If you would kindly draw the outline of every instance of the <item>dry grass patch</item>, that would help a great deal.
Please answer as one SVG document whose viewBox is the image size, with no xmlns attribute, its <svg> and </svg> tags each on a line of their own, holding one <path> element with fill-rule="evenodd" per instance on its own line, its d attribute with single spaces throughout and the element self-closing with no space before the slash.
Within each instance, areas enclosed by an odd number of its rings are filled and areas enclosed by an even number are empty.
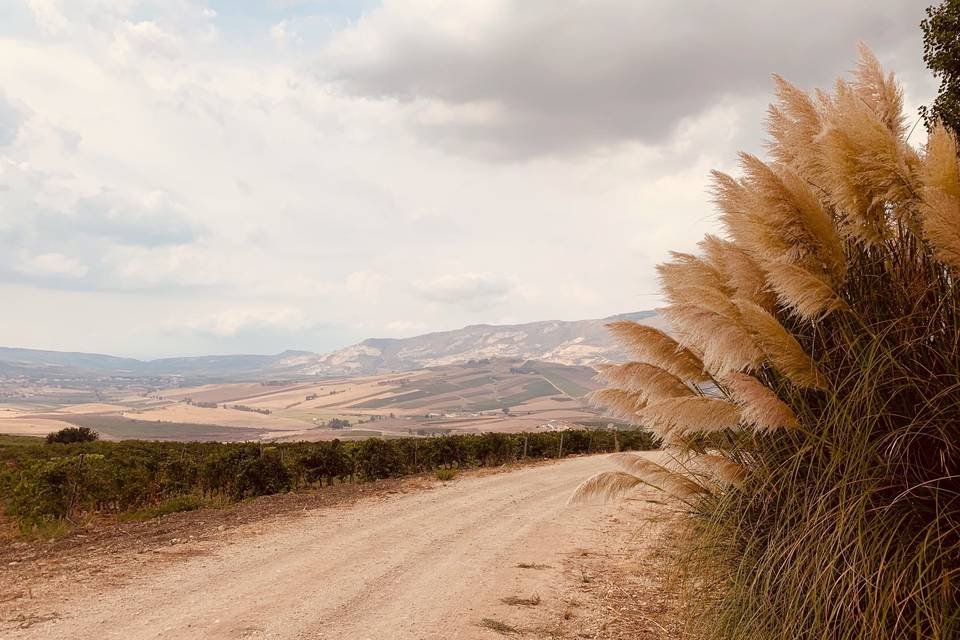
<svg viewBox="0 0 960 640">
<path fill-rule="evenodd" d="M 537 606 L 542 603 L 539 594 L 535 594 L 531 597 L 527 598 L 523 598 L 515 596 L 511 596 L 501 599 L 501 603 L 512 606 Z"/>
<path fill-rule="evenodd" d="M 536 563 L 530 563 L 522 562 L 515 565 L 517 568 L 526 569 L 541 570 L 551 568 L 551 565 Z"/>
<path fill-rule="evenodd" d="M 478 626 L 489 629 L 503 635 L 517 635 L 522 634 L 520 630 L 500 621 L 488 618 L 483 618 Z"/>
</svg>

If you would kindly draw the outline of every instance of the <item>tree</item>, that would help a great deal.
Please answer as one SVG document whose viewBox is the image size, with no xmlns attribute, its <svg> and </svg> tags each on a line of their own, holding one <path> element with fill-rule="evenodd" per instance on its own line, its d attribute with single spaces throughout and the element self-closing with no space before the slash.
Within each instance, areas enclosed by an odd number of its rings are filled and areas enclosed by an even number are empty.
<svg viewBox="0 0 960 640">
<path fill-rule="evenodd" d="M 926 8 L 927 18 L 921 22 L 924 38 L 924 61 L 935 77 L 940 80 L 939 92 L 931 107 L 923 106 L 920 110 L 928 129 L 932 128 L 935 122 L 939 121 L 955 132 L 960 132 L 960 0 L 945 0 L 940 4 Z"/>
<path fill-rule="evenodd" d="M 62 443 L 65 444 L 87 442 L 95 441 L 99 439 L 99 434 L 88 427 L 67 427 L 56 432 L 46 435 L 46 444 Z"/>
</svg>

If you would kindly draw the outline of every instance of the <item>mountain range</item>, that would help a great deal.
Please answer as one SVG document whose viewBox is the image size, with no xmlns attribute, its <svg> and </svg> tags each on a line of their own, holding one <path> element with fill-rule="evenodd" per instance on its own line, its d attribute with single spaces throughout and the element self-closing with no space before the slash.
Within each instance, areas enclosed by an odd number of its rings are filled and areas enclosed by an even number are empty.
<svg viewBox="0 0 960 640">
<path fill-rule="evenodd" d="M 552 320 L 512 325 L 473 325 L 457 330 L 437 332 L 406 338 L 374 338 L 325 354 L 302 351 L 287 351 L 274 355 L 231 355 L 167 358 L 147 361 L 97 354 L 0 347 L 0 376 L 97 377 L 129 377 L 176 376 L 222 380 L 288 378 L 309 375 L 360 375 L 391 371 L 402 371 L 493 358 L 509 358 L 553 362 L 569 365 L 592 365 L 600 362 L 624 360 L 627 355 L 614 343 L 604 325 L 614 320 L 629 319 L 657 326 L 662 321 L 654 311 L 642 311 L 598 319 L 571 321 Z"/>
</svg>

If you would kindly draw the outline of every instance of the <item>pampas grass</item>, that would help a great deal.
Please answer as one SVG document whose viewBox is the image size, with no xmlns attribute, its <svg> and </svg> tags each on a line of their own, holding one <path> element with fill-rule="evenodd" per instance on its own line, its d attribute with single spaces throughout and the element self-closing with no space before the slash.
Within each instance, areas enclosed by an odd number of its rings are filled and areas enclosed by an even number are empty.
<svg viewBox="0 0 960 640">
<path fill-rule="evenodd" d="M 723 386 L 735 404 L 740 407 L 740 418 L 743 425 L 763 431 L 767 431 L 780 428 L 793 428 L 799 425 L 792 409 L 778 397 L 772 389 L 755 377 L 740 373 L 730 373 L 722 379 Z"/>
<path fill-rule="evenodd" d="M 703 637 L 718 640 L 839 640 L 884 639 L 946 640 L 960 637 L 960 179 L 956 138 L 940 125 L 933 126 L 925 150 L 908 145 L 901 90 L 865 47 L 852 78 L 810 96 L 777 76 L 777 100 L 768 113 L 770 163 L 748 155 L 741 156 L 742 177 L 713 173 L 713 196 L 724 231 L 701 242 L 702 256 L 676 254 L 659 270 L 672 336 L 632 323 L 614 323 L 613 334 L 643 362 L 669 372 L 669 379 L 632 364 L 602 374 L 619 389 L 600 396 L 660 437 L 682 466 L 674 470 L 628 455 L 613 459 L 623 470 L 585 486 L 583 494 L 612 495 L 651 485 L 683 496 L 689 515 L 688 571 L 698 580 L 697 604 Z"/>
<path fill-rule="evenodd" d="M 637 362 L 632 362 L 621 365 L 610 365 L 599 368 L 598 378 L 607 382 L 618 389 L 626 392 L 639 394 L 639 400 L 645 403 L 654 400 L 692 395 L 693 391 L 682 381 L 672 374 L 653 365 Z"/>
<path fill-rule="evenodd" d="M 632 424 L 637 424 L 637 412 L 646 405 L 642 393 L 626 391 L 621 389 L 610 388 L 597 390 L 588 395 L 588 400 L 593 406 L 604 408 L 612 416 Z"/>
<path fill-rule="evenodd" d="M 804 320 L 816 320 L 833 311 L 845 308 L 845 304 L 832 287 L 820 276 L 814 274 L 799 266 L 785 262 L 772 261 L 765 264 L 766 278 L 771 288 L 776 292 L 776 296 L 781 305 Z"/>
<path fill-rule="evenodd" d="M 938 258 L 956 269 L 960 269 L 960 166 L 956 139 L 943 125 L 938 123 L 929 137 L 927 156 L 922 175 L 924 199 L 924 204 L 921 208 L 924 232 L 934 247 Z"/>
<path fill-rule="evenodd" d="M 610 454 L 610 459 L 626 471 L 620 472 L 604 472 L 596 474 L 579 485 L 575 490 L 570 500 L 571 503 L 581 503 L 597 497 L 608 499 L 621 496 L 640 486 L 649 486 L 663 491 L 674 497 L 684 500 L 705 492 L 705 488 L 682 473 L 671 470 L 641 455 L 630 453 Z"/>
<path fill-rule="evenodd" d="M 681 379 L 697 382 L 706 382 L 710 378 L 705 374 L 702 361 L 690 351 L 680 346 L 678 342 L 658 329 L 630 321 L 617 321 L 607 325 L 613 335 L 640 360 L 657 366 L 671 373 Z"/>
<path fill-rule="evenodd" d="M 696 433 L 710 433 L 738 427 L 740 419 L 740 409 L 734 404 L 722 399 L 702 397 L 664 399 L 646 406 L 638 411 L 640 421 L 658 435 L 666 440 L 676 437 L 681 437 Z"/>
<path fill-rule="evenodd" d="M 621 496 L 640 485 L 648 484 L 637 475 L 623 472 L 602 472 L 590 477 L 579 485 L 574 491 L 569 501 L 572 504 L 582 503 L 594 498 L 599 498 L 607 500 Z"/>
<path fill-rule="evenodd" d="M 812 358 L 808 355 L 795 337 L 779 322 L 775 316 L 750 301 L 737 301 L 744 322 L 764 353 L 770 364 L 797 386 L 816 388 L 823 387 L 825 382 Z"/>
</svg>

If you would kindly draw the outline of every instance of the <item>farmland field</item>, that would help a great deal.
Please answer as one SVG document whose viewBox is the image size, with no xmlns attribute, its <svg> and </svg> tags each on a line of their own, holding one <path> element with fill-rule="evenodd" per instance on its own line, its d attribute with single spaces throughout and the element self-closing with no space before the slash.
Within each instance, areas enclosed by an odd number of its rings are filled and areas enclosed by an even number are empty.
<svg viewBox="0 0 960 640">
<path fill-rule="evenodd" d="M 89 426 L 109 440 L 136 438 L 164 440 L 276 441 L 350 439 L 374 436 L 392 437 L 444 432 L 504 432 L 553 430 L 587 422 L 603 421 L 602 416 L 588 406 L 584 396 L 597 387 L 591 368 L 530 361 L 496 360 L 358 377 L 312 377 L 280 382 L 230 382 L 192 386 L 180 384 L 130 385 L 79 390 L 37 386 L 21 392 L 16 401 L 0 404 L 0 434 L 40 436 L 72 425 Z"/>
</svg>

